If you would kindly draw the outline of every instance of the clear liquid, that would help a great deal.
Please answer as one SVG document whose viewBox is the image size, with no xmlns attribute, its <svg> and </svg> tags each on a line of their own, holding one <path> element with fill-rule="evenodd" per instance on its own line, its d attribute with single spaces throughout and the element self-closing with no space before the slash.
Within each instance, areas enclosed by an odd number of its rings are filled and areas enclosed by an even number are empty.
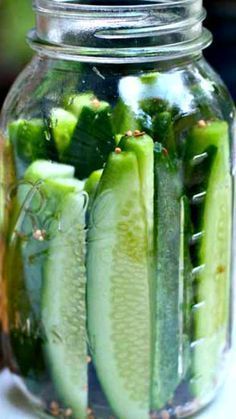
<svg viewBox="0 0 236 419">
<path fill-rule="evenodd" d="M 177 120 L 175 128 L 179 142 L 177 148 L 169 130 L 165 101 L 154 100 L 152 105 L 157 107 L 163 124 L 157 123 L 160 146 L 150 153 L 148 163 L 142 151 L 128 154 L 119 143 L 110 161 L 107 156 L 97 169 L 105 165 L 104 176 L 96 181 L 99 185 L 95 195 L 85 191 L 75 189 L 74 183 L 90 175 L 87 161 L 96 166 L 96 159 L 89 160 L 85 146 L 77 166 L 76 149 L 72 155 L 54 158 L 54 150 L 50 149 L 46 160 L 69 163 L 77 169 L 75 175 L 61 174 L 50 182 L 37 175 L 37 179 L 29 180 L 26 174 L 31 166 L 27 159 L 32 150 L 21 143 L 19 148 L 10 146 L 7 137 L 2 141 L 0 169 L 1 185 L 0 195 L 2 296 L 1 303 L 4 365 L 24 379 L 28 388 L 42 403 L 42 410 L 49 416 L 98 419 L 165 419 L 190 416 L 211 401 L 222 382 L 222 376 L 230 348 L 230 244 L 232 184 L 230 169 L 220 157 L 229 152 L 222 148 L 218 153 L 217 142 L 221 136 L 215 131 L 209 134 L 209 145 L 188 154 L 189 145 L 184 142 L 193 127 L 208 129 L 198 115 L 183 115 Z M 143 120 L 144 128 L 153 134 L 147 114 Z M 217 124 L 217 118 L 210 118 L 206 125 Z M 142 141 L 142 132 L 136 134 L 136 141 Z M 50 129 L 45 139 L 50 142 L 51 134 Z M 77 172 L 83 166 L 83 177 Z M 137 154 L 142 160 L 139 168 Z M 212 255 L 208 247 L 212 241 Z M 70 203 L 68 189 L 71 188 Z"/>
</svg>

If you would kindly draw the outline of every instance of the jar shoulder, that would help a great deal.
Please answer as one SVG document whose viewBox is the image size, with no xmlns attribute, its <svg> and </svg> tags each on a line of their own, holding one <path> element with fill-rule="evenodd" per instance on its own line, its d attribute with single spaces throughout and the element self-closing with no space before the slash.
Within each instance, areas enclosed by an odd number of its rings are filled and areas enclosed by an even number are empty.
<svg viewBox="0 0 236 419">
<path fill-rule="evenodd" d="M 208 119 L 224 119 L 231 123 L 235 115 L 234 104 L 226 87 L 220 77 L 203 57 L 189 61 L 178 61 L 171 63 L 157 63 L 133 65 L 113 65 L 101 64 L 97 65 L 45 58 L 36 55 L 15 81 L 7 97 L 2 110 L 1 125 L 5 130 L 10 121 L 21 118 L 47 117 L 53 107 L 62 107 L 67 97 L 79 94 L 90 93 L 100 100 L 107 101 L 113 110 L 123 102 L 127 112 L 138 114 L 143 112 L 142 105 L 152 107 L 158 110 L 157 101 L 160 109 L 167 110 L 171 108 L 174 116 L 197 114 L 199 118 Z"/>
</svg>

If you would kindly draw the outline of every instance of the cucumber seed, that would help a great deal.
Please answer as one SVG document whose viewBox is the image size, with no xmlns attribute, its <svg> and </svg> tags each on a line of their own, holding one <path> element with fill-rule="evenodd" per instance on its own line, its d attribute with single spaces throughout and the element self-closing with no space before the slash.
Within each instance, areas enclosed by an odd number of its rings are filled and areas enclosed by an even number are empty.
<svg viewBox="0 0 236 419">
<path fill-rule="evenodd" d="M 207 124 L 205 120 L 199 120 L 197 125 L 198 125 L 199 128 L 203 128 L 207 126 Z"/>
<path fill-rule="evenodd" d="M 129 137 L 132 137 L 133 136 L 133 132 L 130 130 L 128 130 L 125 135 Z"/>
</svg>

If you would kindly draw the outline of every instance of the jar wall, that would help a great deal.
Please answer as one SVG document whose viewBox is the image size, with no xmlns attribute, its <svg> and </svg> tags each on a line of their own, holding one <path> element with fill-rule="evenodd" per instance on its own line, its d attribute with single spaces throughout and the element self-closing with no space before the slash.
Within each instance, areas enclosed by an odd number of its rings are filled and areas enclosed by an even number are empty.
<svg viewBox="0 0 236 419">
<path fill-rule="evenodd" d="M 44 410 L 49 414 L 78 419 L 85 417 L 140 419 L 190 415 L 210 402 L 221 383 L 231 344 L 231 282 L 230 278 L 233 192 L 233 132 L 234 110 L 232 102 L 222 82 L 201 56 L 166 63 L 99 65 L 35 57 L 13 87 L 3 108 L 1 133 L 1 245 L 4 257 L 1 263 L 3 353 L 6 367 L 23 378 L 30 391 L 42 401 Z"/>
</svg>

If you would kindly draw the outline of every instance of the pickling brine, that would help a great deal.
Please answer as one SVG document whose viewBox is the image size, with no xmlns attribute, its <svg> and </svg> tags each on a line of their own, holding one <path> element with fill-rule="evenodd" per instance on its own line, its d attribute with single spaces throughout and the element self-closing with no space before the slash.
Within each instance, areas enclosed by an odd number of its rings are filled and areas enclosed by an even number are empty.
<svg viewBox="0 0 236 419">
<path fill-rule="evenodd" d="M 3 350 L 5 366 L 21 377 L 29 391 L 39 401 L 37 417 L 120 419 L 158 419 L 190 416 L 210 402 L 222 384 L 231 347 L 231 261 L 233 218 L 233 198 L 232 153 L 234 108 L 223 84 L 199 55 L 149 63 L 92 64 L 78 60 L 36 57 L 15 84 L 3 109 L 0 164 L 1 314 Z M 69 13 L 71 4 L 62 6 Z"/>
</svg>

